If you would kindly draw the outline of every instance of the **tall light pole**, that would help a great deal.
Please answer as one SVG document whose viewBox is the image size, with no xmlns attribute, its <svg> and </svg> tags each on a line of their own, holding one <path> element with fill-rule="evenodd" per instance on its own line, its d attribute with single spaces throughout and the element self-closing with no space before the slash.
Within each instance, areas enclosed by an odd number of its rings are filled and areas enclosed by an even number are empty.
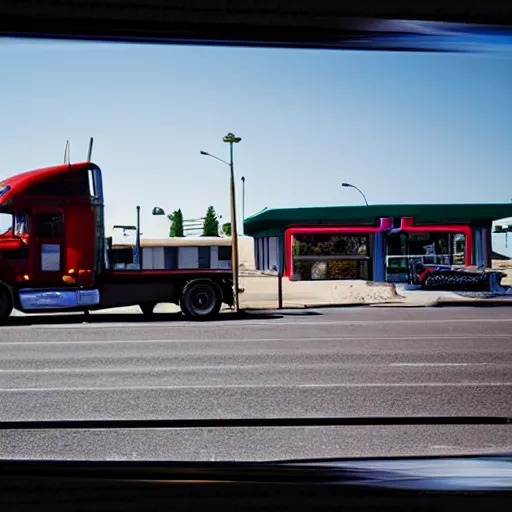
<svg viewBox="0 0 512 512">
<path fill-rule="evenodd" d="M 136 207 L 136 250 L 137 258 L 138 270 L 142 270 L 141 251 L 141 244 L 140 221 L 140 207 L 138 204 Z"/>
<path fill-rule="evenodd" d="M 347 183 L 343 182 L 345 183 L 342 183 L 342 187 L 348 187 L 356 189 L 361 195 L 363 198 L 365 202 L 366 206 L 368 206 L 368 202 L 365 196 L 361 190 L 357 187 L 354 185 Z"/>
<path fill-rule="evenodd" d="M 224 163 L 230 167 L 230 195 L 231 217 L 232 256 L 232 265 L 234 292 L 235 311 L 239 313 L 239 281 L 238 248 L 238 237 L 236 211 L 235 181 L 234 174 L 233 144 L 241 142 L 241 137 L 236 137 L 233 133 L 229 133 L 223 137 L 223 142 L 230 144 L 230 159 L 229 163 L 211 154 L 204 151 L 200 151 L 201 155 L 209 156 L 218 160 Z"/>
<path fill-rule="evenodd" d="M 242 235 L 244 235 L 244 231 L 245 211 L 245 177 L 243 176 L 241 177 L 242 185 Z"/>
</svg>

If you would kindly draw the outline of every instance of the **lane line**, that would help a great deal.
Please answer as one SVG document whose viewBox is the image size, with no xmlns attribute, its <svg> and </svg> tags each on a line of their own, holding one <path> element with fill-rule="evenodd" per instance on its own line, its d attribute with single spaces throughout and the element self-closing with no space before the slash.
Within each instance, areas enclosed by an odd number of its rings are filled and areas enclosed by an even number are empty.
<svg viewBox="0 0 512 512">
<path fill-rule="evenodd" d="M 390 363 L 390 366 L 397 367 L 459 367 L 474 366 L 503 365 L 508 365 L 512 363 Z"/>
<path fill-rule="evenodd" d="M 251 326 L 270 327 L 274 328 L 280 326 L 302 326 L 309 325 L 313 326 L 332 325 L 353 325 L 398 324 L 416 324 L 435 323 L 439 324 L 450 323 L 512 323 L 512 318 L 486 318 L 480 319 L 476 318 L 444 319 L 408 319 L 350 320 L 328 320 L 320 319 L 316 321 L 307 321 L 297 318 L 297 321 L 280 321 L 280 319 L 270 319 L 265 321 L 246 319 L 248 320 L 229 320 L 213 322 L 200 326 L 195 323 L 180 323 L 168 322 L 155 324 L 155 322 L 134 323 L 114 322 L 108 324 L 92 323 L 61 324 L 51 325 L 45 324 L 10 326 L 0 328 L 0 333 L 5 331 L 14 330 L 46 329 L 50 330 L 55 329 L 67 329 L 71 330 L 82 329 L 91 329 L 120 328 L 130 329 L 139 328 L 201 328 L 205 329 L 233 327 L 238 328 L 242 326 Z"/>
<path fill-rule="evenodd" d="M 447 340 L 462 339 L 466 340 L 485 339 L 512 339 L 512 334 L 468 334 L 466 335 L 425 335 L 391 336 L 346 336 L 324 337 L 295 337 L 295 336 L 280 338 L 244 338 L 222 339 L 140 339 L 114 340 L 66 340 L 54 341 L 50 340 L 46 341 L 17 341 L 13 342 L 0 340 L 0 355 L 2 347 L 7 346 L 38 345 L 59 345 L 104 344 L 124 344 L 137 343 L 141 344 L 162 343 L 251 343 L 280 342 L 327 341 L 359 341 L 388 340 L 392 341 L 399 340 L 408 340 L 412 341 L 421 340 Z"/>
<path fill-rule="evenodd" d="M 0 388 L 0 393 L 4 393 L 8 394 L 19 393 L 54 392 L 84 392 L 99 391 L 104 392 L 127 391 L 177 391 L 207 389 L 217 389 L 225 391 L 229 389 L 255 389 L 259 390 L 274 389 L 283 389 L 287 390 L 291 389 L 350 388 L 410 388 L 441 387 L 454 387 L 458 388 L 463 387 L 471 388 L 475 387 L 479 388 L 492 387 L 512 387 L 512 382 L 498 382 L 480 383 L 470 382 L 466 383 L 460 382 L 451 383 L 435 382 L 427 382 L 423 383 L 358 383 L 322 384 L 263 385 L 240 384 L 242 385 L 202 385 L 180 386 L 145 386 L 93 387 L 80 387 L 70 388 L 56 387 L 4 388 Z"/>
<path fill-rule="evenodd" d="M 164 367 L 128 367 L 124 368 L 114 367 L 92 368 L 33 368 L 11 369 L 0 369 L 0 375 L 35 374 L 77 374 L 111 373 L 120 374 L 124 373 L 137 374 L 145 374 L 169 372 L 183 372 L 209 370 L 217 371 L 226 370 L 238 370 L 242 371 L 253 370 L 267 370 L 275 372 L 286 370 L 311 370 L 340 369 L 354 367 L 359 368 L 363 367 L 380 369 L 390 367 L 408 367 L 412 368 L 427 367 L 431 368 L 440 367 L 466 367 L 511 366 L 512 362 L 447 363 L 379 363 L 375 364 L 369 363 L 336 363 L 298 364 L 292 361 L 285 363 L 279 363 L 279 368 L 264 363 L 260 364 L 244 364 L 192 365 L 188 366 L 178 365 L 172 365 Z"/>
</svg>

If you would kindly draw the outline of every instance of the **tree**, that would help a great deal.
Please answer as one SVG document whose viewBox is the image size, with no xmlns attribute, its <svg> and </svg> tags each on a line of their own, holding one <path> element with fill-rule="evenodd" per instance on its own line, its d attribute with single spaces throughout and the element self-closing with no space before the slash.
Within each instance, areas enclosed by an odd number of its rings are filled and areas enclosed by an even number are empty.
<svg viewBox="0 0 512 512">
<path fill-rule="evenodd" d="M 202 236 L 219 236 L 219 224 L 215 210 L 213 206 L 209 206 L 203 223 L 203 232 Z"/>
<path fill-rule="evenodd" d="M 168 216 L 168 217 L 171 222 L 170 230 L 169 235 L 171 237 L 184 237 L 183 216 L 181 209 L 178 209 Z"/>
<path fill-rule="evenodd" d="M 222 233 L 226 236 L 231 236 L 231 223 L 229 222 L 222 224 Z"/>
</svg>

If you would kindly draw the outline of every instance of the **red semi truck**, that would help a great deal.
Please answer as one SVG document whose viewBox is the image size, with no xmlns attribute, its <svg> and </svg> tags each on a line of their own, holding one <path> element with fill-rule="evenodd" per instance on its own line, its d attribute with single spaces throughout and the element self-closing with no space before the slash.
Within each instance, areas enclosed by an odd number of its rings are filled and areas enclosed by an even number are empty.
<svg viewBox="0 0 512 512">
<path fill-rule="evenodd" d="M 196 319 L 212 318 L 218 314 L 223 303 L 233 307 L 234 301 L 232 269 L 201 269 L 143 270 L 140 261 L 140 243 L 135 251 L 112 248 L 112 239 L 105 237 L 102 173 L 98 166 L 88 161 L 83 163 L 67 164 L 25 172 L 4 180 L 0 184 L 0 215 L 3 227 L 0 237 L 0 324 L 5 323 L 14 308 L 26 313 L 83 311 L 124 306 L 139 305 L 145 314 L 151 313 L 156 304 L 165 302 L 178 304 L 186 317 Z M 138 261 L 138 269 L 116 270 L 115 262 L 133 263 Z"/>
</svg>

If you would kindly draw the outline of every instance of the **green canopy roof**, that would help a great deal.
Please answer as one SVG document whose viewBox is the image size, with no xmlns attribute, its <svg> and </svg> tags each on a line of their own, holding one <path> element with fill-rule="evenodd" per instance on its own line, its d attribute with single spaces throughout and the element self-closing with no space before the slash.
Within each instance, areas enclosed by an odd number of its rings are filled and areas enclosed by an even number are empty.
<svg viewBox="0 0 512 512">
<path fill-rule="evenodd" d="M 287 227 L 295 225 L 378 225 L 381 217 L 413 217 L 416 224 L 466 224 L 495 221 L 501 219 L 512 217 L 512 203 L 470 204 L 402 204 L 355 206 L 314 207 L 265 209 L 244 220 L 244 233 L 251 236 L 269 236 L 281 234 Z"/>
</svg>

